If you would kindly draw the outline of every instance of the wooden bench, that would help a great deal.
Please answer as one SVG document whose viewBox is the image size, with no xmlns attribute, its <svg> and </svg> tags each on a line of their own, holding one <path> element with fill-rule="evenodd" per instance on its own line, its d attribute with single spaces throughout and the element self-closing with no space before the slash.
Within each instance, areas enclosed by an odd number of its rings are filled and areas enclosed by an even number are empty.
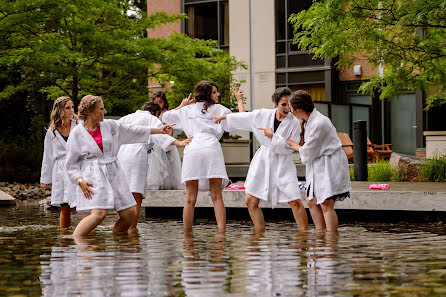
<svg viewBox="0 0 446 297">
<path fill-rule="evenodd" d="M 341 132 L 337 132 L 337 134 L 340 140 L 342 145 L 342 149 L 343 149 L 347 157 L 349 163 L 353 163 L 354 156 L 353 143 L 350 138 L 348 134 L 346 133 Z"/>
</svg>

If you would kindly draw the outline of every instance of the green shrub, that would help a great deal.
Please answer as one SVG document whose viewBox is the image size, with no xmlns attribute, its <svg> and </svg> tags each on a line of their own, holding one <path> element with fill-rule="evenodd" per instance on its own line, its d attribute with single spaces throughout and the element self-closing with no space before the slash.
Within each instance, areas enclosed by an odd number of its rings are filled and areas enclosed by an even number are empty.
<svg viewBox="0 0 446 297">
<path fill-rule="evenodd" d="M 389 162 L 384 160 L 377 160 L 377 162 L 372 166 L 368 167 L 368 181 L 375 182 L 386 182 L 398 180 L 398 174 L 396 170 L 392 169 Z"/>
<path fill-rule="evenodd" d="M 350 179 L 351 181 L 355 181 L 354 170 L 354 166 L 349 166 L 349 171 Z"/>
<path fill-rule="evenodd" d="M 426 163 L 422 167 L 419 173 L 419 177 L 421 181 L 434 182 L 446 182 L 446 155 L 436 155 L 432 158 L 428 159 Z"/>
<path fill-rule="evenodd" d="M 382 182 L 397 181 L 401 181 L 403 178 L 400 173 L 400 172 L 396 170 L 391 168 L 389 161 L 381 160 L 377 160 L 377 162 L 370 166 L 368 166 L 368 181 L 373 182 Z M 350 166 L 349 169 L 350 180 L 355 182 L 354 170 L 354 166 Z"/>
</svg>

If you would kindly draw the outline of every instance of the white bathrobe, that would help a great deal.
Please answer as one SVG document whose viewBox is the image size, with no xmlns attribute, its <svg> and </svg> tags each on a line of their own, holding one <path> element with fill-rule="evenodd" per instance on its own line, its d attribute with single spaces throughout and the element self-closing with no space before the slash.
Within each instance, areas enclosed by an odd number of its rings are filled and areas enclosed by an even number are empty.
<svg viewBox="0 0 446 297">
<path fill-rule="evenodd" d="M 153 143 L 165 151 L 168 151 L 176 147 L 171 145 L 176 139 L 166 134 L 156 134 L 150 136 L 148 143 L 139 143 L 122 145 L 118 154 L 118 160 L 124 171 L 131 191 L 133 193 L 139 193 L 144 196 L 147 189 L 147 181 L 148 163 L 147 153 Z M 149 127 L 162 127 L 162 122 L 148 111 L 139 110 L 134 113 L 125 116 L 120 119 L 119 122 L 130 125 L 137 125 Z"/>
<path fill-rule="evenodd" d="M 223 154 L 219 140 L 224 133 L 223 126 L 215 124 L 214 120 L 210 115 L 219 115 L 232 113 L 229 109 L 219 104 L 215 104 L 209 107 L 205 115 L 201 112 L 204 102 L 198 102 L 176 110 L 169 110 L 163 114 L 163 122 L 167 124 L 176 123 L 175 129 L 183 130 L 188 137 L 194 136 L 192 140 L 184 149 L 182 173 L 182 183 L 184 186 L 186 181 L 195 180 L 199 180 L 199 191 L 209 191 L 209 178 L 222 178 L 222 189 L 226 186 L 229 180 L 227 174 Z"/>
<path fill-rule="evenodd" d="M 342 194 L 351 190 L 351 186 L 348 166 L 348 162 L 335 128 L 328 117 L 323 115 L 315 109 L 314 109 L 305 125 L 305 132 L 304 137 L 305 143 L 299 150 L 302 163 L 306 165 L 306 174 L 307 188 L 310 187 L 309 198 L 317 197 L 317 204 L 323 203 L 326 199 L 338 194 Z"/>
<path fill-rule="evenodd" d="M 77 207 L 77 212 L 89 213 L 91 209 L 103 209 L 120 211 L 136 205 L 135 201 L 131 193 L 123 168 L 117 160 L 117 155 L 122 144 L 139 143 L 148 142 L 150 134 L 150 128 L 142 126 L 134 126 L 123 124 L 118 121 L 112 120 L 105 120 L 100 123 L 103 145 L 103 153 L 93 138 L 89 133 L 81 122 L 71 133 L 67 145 L 66 169 L 69 177 L 73 183 L 77 183 L 76 178 L 81 177 L 93 184 L 92 190 L 94 193 L 91 200 L 86 198 L 79 186 L 76 187 Z"/>
<path fill-rule="evenodd" d="M 289 139 L 299 142 L 300 132 L 300 125 L 299 120 L 289 113 L 281 123 L 274 134 L 272 139 L 264 135 L 264 131 L 258 128 L 269 128 L 274 129 L 274 122 L 277 109 L 259 109 L 251 112 L 237 113 L 227 115 L 226 122 L 222 121 L 223 125 L 227 124 L 227 129 L 231 131 L 238 130 L 243 130 L 252 132 L 261 145 L 255 154 L 251 162 L 245 182 L 245 192 L 263 200 L 268 200 L 269 196 L 273 208 L 279 203 L 289 202 L 294 200 L 301 199 L 300 194 L 296 170 L 292 155 L 292 150 L 287 148 L 288 146 L 286 142 Z"/>
<path fill-rule="evenodd" d="M 65 167 L 66 147 L 67 143 L 57 129 L 53 132 L 51 128 L 47 130 L 44 142 L 44 152 L 42 162 L 40 183 L 48 184 L 52 184 L 51 193 L 51 205 L 59 207 L 61 204 L 68 203 L 72 208 L 76 207 L 76 203 L 77 201 L 74 194 L 75 187 L 70 181 L 66 172 Z M 71 132 L 76 126 L 76 121 L 71 119 Z"/>
</svg>

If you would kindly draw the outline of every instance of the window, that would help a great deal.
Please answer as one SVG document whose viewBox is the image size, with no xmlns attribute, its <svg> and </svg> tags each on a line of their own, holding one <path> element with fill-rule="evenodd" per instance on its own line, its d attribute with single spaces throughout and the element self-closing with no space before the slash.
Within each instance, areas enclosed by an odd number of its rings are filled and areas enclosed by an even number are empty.
<svg viewBox="0 0 446 297">
<path fill-rule="evenodd" d="M 327 78 L 326 71 L 331 71 L 331 67 L 326 65 L 325 60 L 321 59 L 313 60 L 314 55 L 305 51 L 301 51 L 293 43 L 294 28 L 288 21 L 289 17 L 293 14 L 309 8 L 313 2 L 312 0 L 275 0 L 275 4 L 276 60 L 276 87 L 285 86 L 289 87 L 293 90 L 301 89 L 309 92 L 315 101 L 326 101 L 326 93 L 325 86 Z M 328 93 L 332 92 L 328 89 Z"/>
<path fill-rule="evenodd" d="M 294 29 L 292 25 L 288 22 L 288 18 L 293 14 L 309 8 L 312 4 L 312 0 L 303 0 L 299 1 L 291 0 L 275 0 L 276 22 L 275 21 L 276 35 L 276 68 L 285 68 L 302 67 L 320 65 L 324 65 L 324 60 L 313 60 L 313 55 L 306 52 L 299 51 L 296 45 L 293 45 L 292 40 L 293 42 Z"/>
<path fill-rule="evenodd" d="M 185 20 L 185 33 L 190 37 L 208 40 L 216 40 L 218 43 L 220 48 L 227 50 L 229 49 L 229 9 L 228 0 L 216 0 L 212 1 L 194 0 L 184 0 L 184 11 L 190 19 Z"/>
</svg>

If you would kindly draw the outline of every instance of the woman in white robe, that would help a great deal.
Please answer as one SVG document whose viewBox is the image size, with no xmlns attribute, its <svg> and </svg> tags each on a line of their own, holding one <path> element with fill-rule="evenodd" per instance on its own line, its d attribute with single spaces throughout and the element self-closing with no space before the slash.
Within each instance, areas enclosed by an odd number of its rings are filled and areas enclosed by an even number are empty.
<svg viewBox="0 0 446 297">
<path fill-rule="evenodd" d="M 170 133 L 171 126 L 167 125 L 157 128 L 150 128 L 142 126 L 132 126 L 113 120 L 103 120 L 106 112 L 102 99 L 98 96 L 87 95 L 83 97 L 79 106 L 79 117 L 82 121 L 72 132 L 67 145 L 66 169 L 71 181 L 80 185 L 76 188 L 77 206 L 77 211 L 83 213 L 89 213 L 90 215 L 82 219 L 73 233 L 75 237 L 88 235 L 98 225 L 104 220 L 108 210 L 114 210 L 118 212 L 119 218 L 113 228 L 113 233 L 127 231 L 136 217 L 136 203 L 131 194 L 125 173 L 117 159 L 117 155 L 122 144 L 148 142 L 150 134 Z"/>
<path fill-rule="evenodd" d="M 42 162 L 40 182 L 43 188 L 47 188 L 51 187 L 51 206 L 61 207 L 60 214 L 60 228 L 63 229 L 69 228 L 71 224 L 71 208 L 76 207 L 76 200 L 73 194 L 75 187 L 70 181 L 66 173 L 65 166 L 66 146 L 68 138 L 71 132 L 77 124 L 77 117 L 74 113 L 74 106 L 72 100 L 68 97 L 64 96 L 58 98 L 54 103 L 50 118 L 50 124 L 45 137 L 44 144 L 44 152 Z"/>
<path fill-rule="evenodd" d="M 152 190 L 175 190 L 184 188 L 181 183 L 181 160 L 177 148 L 174 146 L 170 147 L 166 150 L 154 143 L 148 151 L 148 155 L 149 171 L 147 177 L 147 189 Z M 166 93 L 162 91 L 157 91 L 152 96 L 152 101 L 158 105 L 160 110 L 157 114 L 151 113 L 155 116 L 162 122 L 162 117 L 165 112 L 169 110 L 169 103 L 166 96 Z M 183 106 L 181 104 L 177 109 Z M 171 135 L 173 137 L 173 129 Z"/>
<path fill-rule="evenodd" d="M 335 201 L 344 199 L 350 196 L 349 192 L 351 188 L 348 166 L 348 161 L 334 127 L 329 118 L 323 115 L 316 110 L 310 95 L 304 91 L 299 90 L 293 93 L 290 97 L 290 101 L 292 113 L 302 121 L 306 122 L 304 126 L 304 143 L 302 146 L 291 140 L 287 141 L 292 149 L 299 151 L 302 163 L 306 165 L 307 196 L 307 200 L 312 218 L 317 230 L 326 229 L 329 231 L 336 231 L 338 226 L 338 218 L 334 209 Z"/>
<path fill-rule="evenodd" d="M 236 113 L 215 117 L 217 122 L 221 122 L 227 131 L 242 130 L 252 132 L 261 145 L 252 159 L 245 182 L 245 201 L 255 228 L 260 231 L 265 228 L 264 216 L 259 206 L 260 200 L 270 201 L 273 208 L 279 203 L 288 203 L 292 210 L 296 222 L 300 230 L 308 230 L 308 221 L 305 209 L 301 201 L 297 175 L 292 153 L 286 142 L 289 139 L 299 139 L 300 129 L 299 121 L 291 114 L 288 97 L 291 93 L 290 88 L 278 88 L 272 96 L 275 109 L 261 109 L 243 113 Z"/>
<path fill-rule="evenodd" d="M 225 230 L 226 226 L 226 214 L 222 196 L 222 189 L 227 185 L 229 181 L 226 170 L 223 154 L 219 140 L 224 132 L 222 125 L 216 125 L 212 116 L 232 113 L 229 109 L 217 103 L 220 95 L 215 84 L 207 81 L 202 81 L 195 87 L 195 103 L 186 106 L 175 110 L 170 110 L 164 113 L 163 118 L 164 123 L 175 123 L 177 128 L 184 131 L 187 137 L 193 137 L 191 143 L 185 148 L 183 157 L 182 178 L 182 184 L 186 184 L 186 195 L 185 204 L 183 210 L 183 222 L 185 230 L 191 230 L 193 223 L 195 203 L 196 203 L 198 191 L 210 191 L 211 198 L 213 202 L 218 229 Z"/>
<path fill-rule="evenodd" d="M 136 202 L 137 210 L 136 219 L 132 224 L 131 229 L 136 228 L 140 212 L 141 205 L 147 189 L 147 182 L 148 170 L 160 170 L 157 168 L 148 168 L 148 151 L 154 144 L 164 151 L 173 150 L 177 146 L 186 146 L 191 140 L 190 138 L 182 141 L 179 141 L 169 135 L 157 134 L 159 135 L 151 135 L 147 143 L 126 144 L 121 146 L 118 155 L 118 160 L 124 171 L 132 194 Z M 138 110 L 134 113 L 125 116 L 118 120 L 121 124 L 136 125 L 155 128 L 162 127 L 162 123 L 156 116 L 152 115 L 152 111 L 160 111 L 159 105 L 155 102 L 147 102 L 143 105 L 142 110 Z M 171 179 L 167 175 L 166 180 Z"/>
</svg>

